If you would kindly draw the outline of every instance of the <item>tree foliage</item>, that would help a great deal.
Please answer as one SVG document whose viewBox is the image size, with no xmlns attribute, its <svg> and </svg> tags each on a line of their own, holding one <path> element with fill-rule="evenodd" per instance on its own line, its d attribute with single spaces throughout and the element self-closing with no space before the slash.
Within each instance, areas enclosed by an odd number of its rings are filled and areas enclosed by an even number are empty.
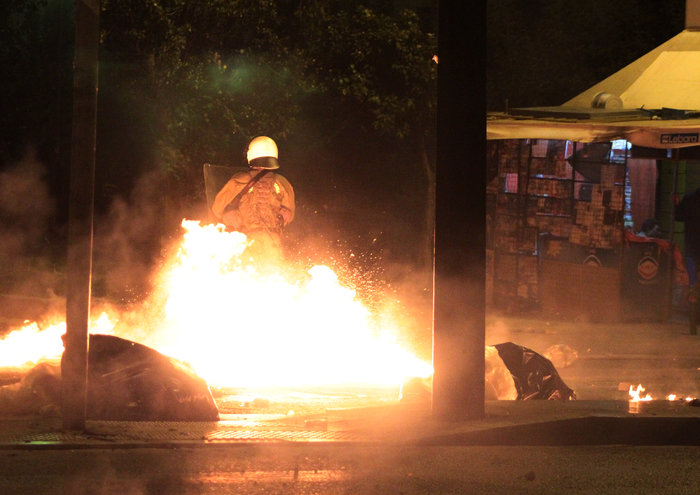
<svg viewBox="0 0 700 495">
<path fill-rule="evenodd" d="M 155 126 L 164 146 L 174 148 L 183 160 L 199 160 L 205 151 L 222 157 L 229 156 L 249 138 L 260 133 L 272 134 L 283 139 L 293 134 L 303 106 L 320 103 L 363 109 L 362 124 L 401 139 L 429 129 L 434 106 L 435 69 L 430 62 L 436 48 L 434 34 L 421 32 L 418 16 L 411 11 L 379 12 L 355 2 L 250 0 L 193 2 L 182 0 L 108 0 L 103 3 L 103 63 L 118 65 L 120 73 L 110 72 L 132 94 L 139 94 L 153 110 Z M 167 170 L 176 170 L 173 163 L 164 165 Z"/>
<path fill-rule="evenodd" d="M 246 143 L 259 133 L 273 136 L 286 153 L 285 169 L 292 175 L 302 201 L 317 201 L 312 210 L 332 196 L 342 202 L 362 201 L 356 212 L 371 205 L 364 196 L 377 193 L 376 204 L 416 191 L 426 200 L 426 166 L 433 167 L 431 141 L 434 130 L 436 64 L 431 60 L 436 50 L 434 15 L 437 2 L 433 0 L 149 0 L 101 0 L 96 185 L 97 208 L 105 210 L 118 196 L 128 197 L 141 175 L 154 173 L 163 177 L 158 200 L 164 203 L 162 211 L 175 217 L 203 201 L 202 163 L 242 165 Z M 2 128 L 5 138 L 1 159 L 16 158 L 27 143 L 42 144 L 41 160 L 66 180 L 70 158 L 71 62 L 74 25 L 72 8 L 63 0 L 19 0 L 3 3 L 0 57 L 12 76 L 3 82 Z M 371 189 L 393 163 L 398 165 L 392 190 L 379 183 Z M 67 181 L 62 180 L 58 196 L 67 197 Z"/>
<path fill-rule="evenodd" d="M 404 10 L 394 15 L 375 11 L 362 5 L 357 5 L 352 8 L 325 15 L 315 22 L 309 22 L 311 28 L 306 38 L 307 52 L 310 59 L 309 71 L 331 93 L 354 104 L 358 104 L 371 115 L 373 127 L 379 131 L 400 138 L 414 136 L 418 133 L 431 131 L 432 126 L 424 124 L 433 117 L 435 102 L 435 86 L 437 71 L 432 59 L 437 50 L 435 35 L 421 30 L 418 16 L 412 11 Z"/>
<path fill-rule="evenodd" d="M 0 142 L 0 161 L 5 162 L 20 159 L 30 145 L 43 154 L 55 153 L 60 144 L 59 128 L 69 122 L 70 101 L 72 80 L 71 67 L 73 38 L 72 9 L 66 8 L 65 3 L 53 0 L 21 0 L 10 2 L 3 2 L 0 8 L 0 63 L 4 69 L 4 75 L 0 82 L 0 90 L 2 94 L 0 110 L 0 131 L 2 135 Z"/>
<path fill-rule="evenodd" d="M 155 2 L 140 0 L 110 0 L 103 3 L 103 63 L 107 71 L 101 82 L 103 88 L 111 88 L 115 106 L 126 100 L 139 107 L 147 118 L 141 122 L 153 139 L 149 162 L 157 164 L 183 197 L 201 195 L 201 164 L 205 161 L 230 161 L 231 156 L 240 156 L 240 150 L 250 136 L 264 132 L 284 136 L 292 126 L 296 107 L 295 92 L 299 87 L 299 80 L 284 54 L 286 49 L 277 34 L 280 21 L 273 1 L 222 1 L 192 2 L 177 0 Z"/>
<path fill-rule="evenodd" d="M 285 150 L 303 146 L 297 158 L 306 162 L 295 176 L 301 192 L 317 177 L 326 177 L 325 192 L 311 193 L 320 204 L 331 194 L 345 208 L 359 200 L 365 206 L 364 194 L 378 194 L 379 201 L 392 201 L 391 195 L 412 194 L 426 203 L 431 193 L 426 184 L 432 180 L 436 69 L 432 58 L 436 51 L 436 35 L 414 11 L 402 7 L 403 2 L 315 0 L 250 0 L 189 2 L 185 0 L 107 0 L 103 2 L 102 27 L 99 152 L 106 184 L 105 195 L 124 188 L 118 170 L 152 168 L 167 178 L 169 209 L 181 210 L 202 201 L 202 162 L 241 165 L 247 140 L 262 133 L 276 138 Z M 392 179 L 411 186 L 394 188 L 390 194 L 378 193 L 391 164 L 402 163 L 401 172 Z M 116 155 L 110 151 L 126 141 L 135 144 Z M 415 215 L 433 215 L 419 208 Z"/>
</svg>

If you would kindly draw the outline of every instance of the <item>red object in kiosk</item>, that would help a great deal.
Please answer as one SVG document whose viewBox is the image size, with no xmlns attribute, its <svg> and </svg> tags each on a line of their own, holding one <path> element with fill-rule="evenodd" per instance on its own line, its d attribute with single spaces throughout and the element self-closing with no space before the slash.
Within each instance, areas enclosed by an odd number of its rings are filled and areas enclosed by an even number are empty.
<svg viewBox="0 0 700 495">
<path fill-rule="evenodd" d="M 625 241 L 629 243 L 655 243 L 662 251 L 671 256 L 673 260 L 674 270 L 673 269 L 675 283 L 682 285 L 689 285 L 689 277 L 683 261 L 683 256 L 677 245 L 673 244 L 668 240 L 652 237 L 640 236 L 629 230 L 625 230 Z"/>
</svg>

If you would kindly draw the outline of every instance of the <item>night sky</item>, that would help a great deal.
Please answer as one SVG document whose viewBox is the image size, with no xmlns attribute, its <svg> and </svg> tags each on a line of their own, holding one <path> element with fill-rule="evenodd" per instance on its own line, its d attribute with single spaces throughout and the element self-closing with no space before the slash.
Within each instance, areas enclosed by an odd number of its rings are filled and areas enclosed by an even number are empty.
<svg viewBox="0 0 700 495">
<path fill-rule="evenodd" d="M 657 1 L 623 0 L 612 2 L 604 0 L 588 0 L 573 2 L 562 0 L 488 0 L 487 5 L 487 102 L 489 111 L 504 111 L 507 99 L 509 108 L 559 105 L 617 71 L 682 31 L 684 27 L 685 0 L 661 0 Z"/>
</svg>

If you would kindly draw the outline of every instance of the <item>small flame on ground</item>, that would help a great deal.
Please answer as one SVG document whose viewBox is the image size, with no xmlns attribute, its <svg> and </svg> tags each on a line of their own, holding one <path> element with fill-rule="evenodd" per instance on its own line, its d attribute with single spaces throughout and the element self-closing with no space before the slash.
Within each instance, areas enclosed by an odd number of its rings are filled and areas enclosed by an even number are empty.
<svg viewBox="0 0 700 495">
<path fill-rule="evenodd" d="M 640 383 L 636 388 L 631 385 L 629 389 L 630 401 L 631 402 L 649 401 L 653 400 L 651 395 L 647 393 L 647 394 L 643 396 L 645 389 Z"/>
<path fill-rule="evenodd" d="M 687 396 L 684 398 L 672 393 L 667 396 L 667 400 L 670 401 L 683 400 L 687 402 L 694 400 L 692 396 Z"/>
<path fill-rule="evenodd" d="M 644 387 L 640 383 L 636 388 L 632 385 L 630 385 L 629 392 L 630 399 L 629 400 L 629 413 L 635 414 L 640 412 L 641 404 L 643 402 L 647 402 L 652 400 L 652 396 L 649 394 L 643 395 L 645 391 Z"/>
</svg>

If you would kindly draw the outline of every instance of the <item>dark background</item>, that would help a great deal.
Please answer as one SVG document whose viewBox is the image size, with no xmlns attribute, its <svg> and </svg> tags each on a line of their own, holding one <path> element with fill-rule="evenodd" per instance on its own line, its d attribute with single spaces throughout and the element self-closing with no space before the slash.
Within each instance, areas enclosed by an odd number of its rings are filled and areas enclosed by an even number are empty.
<svg viewBox="0 0 700 495">
<path fill-rule="evenodd" d="M 437 68 L 431 59 L 436 50 L 437 4 L 423 0 L 343 2 L 335 0 L 284 0 L 217 2 L 102 0 L 95 195 L 94 292 L 127 299 L 148 291 L 148 275 L 162 260 L 163 252 L 179 237 L 182 218 L 208 220 L 202 163 L 245 167 L 245 146 L 252 137 L 265 133 L 277 141 L 283 173 L 295 187 L 298 215 L 288 230 L 290 254 L 301 261 L 343 261 L 342 268 L 354 273 L 383 271 L 380 260 L 392 264 L 419 263 L 426 267 L 428 174 L 434 168 L 435 90 Z M 68 187 L 70 165 L 74 15 L 73 3 L 59 0 L 24 0 L 1 6 L 0 60 L 7 73 L 0 86 L 3 96 L 0 111 L 0 183 L 4 197 L 0 206 L 0 250 L 3 289 L 33 292 L 36 284 L 18 288 L 14 279 L 49 278 L 58 292 L 66 254 Z"/>
<path fill-rule="evenodd" d="M 488 0 L 487 5 L 487 102 L 489 111 L 503 111 L 507 100 L 509 108 L 559 105 L 621 69 L 638 58 L 684 30 L 685 0 L 622 0 L 611 2 L 600 0 L 585 0 L 574 2 L 558 0 Z"/>
<path fill-rule="evenodd" d="M 148 290 L 147 274 L 160 263 L 163 250 L 178 236 L 181 218 L 207 218 L 201 166 L 204 162 L 241 166 L 247 140 L 255 134 L 270 134 L 278 141 L 283 174 L 296 186 L 298 215 L 288 232 L 293 256 L 338 262 L 361 284 L 379 278 L 390 282 L 413 282 L 406 273 L 420 273 L 418 285 L 429 287 L 431 190 L 435 159 L 435 67 L 424 63 L 435 48 L 415 37 L 437 33 L 437 1 L 412 0 L 349 2 L 320 1 L 230 2 L 243 12 L 240 24 L 228 24 L 197 11 L 178 23 L 152 6 L 179 6 L 183 2 L 103 1 L 96 165 L 95 292 L 127 299 Z M 36 282 L 18 286 L 20 281 L 43 279 L 38 286 L 60 292 L 65 253 L 72 100 L 73 3 L 55 0 L 24 0 L 0 6 L 0 59 L 6 75 L 0 79 L 0 254 L 4 290 L 35 291 Z M 561 104 L 683 30 L 685 0 L 586 0 L 574 3 L 561 0 L 490 0 L 486 2 L 486 95 L 465 94 L 464 98 L 485 98 L 487 110 Z M 253 116 L 232 133 L 216 101 L 200 98 L 202 91 L 190 90 L 186 104 L 169 106 L 163 87 L 180 96 L 188 89 L 176 85 L 190 76 L 194 66 L 178 65 L 178 57 L 214 47 L 213 42 L 232 47 L 276 54 L 265 59 L 274 76 L 257 80 L 288 91 L 280 101 L 258 106 L 244 99 Z M 294 39 L 301 6 L 312 20 L 317 12 L 348 12 L 345 21 L 334 25 L 340 31 L 358 26 L 377 31 L 350 41 L 351 32 L 336 32 L 334 37 L 308 44 L 314 58 L 331 52 L 339 58 L 324 60 L 323 87 L 285 86 L 278 59 L 295 56 L 279 40 Z M 418 15 L 420 31 L 410 32 L 404 23 L 392 33 L 378 15 L 393 19 L 406 7 Z M 352 59 L 354 44 L 366 39 L 366 53 L 381 45 L 374 59 Z M 360 68 L 359 84 L 342 82 L 351 63 Z M 403 40 L 405 52 L 391 52 L 393 36 Z M 362 96 L 364 81 L 380 81 L 366 86 L 376 93 Z M 375 17 L 363 17 L 355 7 L 370 9 Z M 173 76 L 161 68 L 169 65 L 182 72 Z M 465 37 L 469 38 L 469 16 L 465 8 Z M 322 31 L 305 30 L 303 36 L 321 36 Z M 180 39 L 186 40 L 187 51 L 178 51 Z M 465 167 L 473 163 L 465 149 Z M 196 31 L 189 39 L 185 24 Z M 400 102 L 419 105 L 412 111 Z M 274 120 L 276 110 L 287 119 Z M 277 17 L 267 15 L 273 6 Z M 409 132 L 401 124 L 410 121 Z"/>
</svg>

